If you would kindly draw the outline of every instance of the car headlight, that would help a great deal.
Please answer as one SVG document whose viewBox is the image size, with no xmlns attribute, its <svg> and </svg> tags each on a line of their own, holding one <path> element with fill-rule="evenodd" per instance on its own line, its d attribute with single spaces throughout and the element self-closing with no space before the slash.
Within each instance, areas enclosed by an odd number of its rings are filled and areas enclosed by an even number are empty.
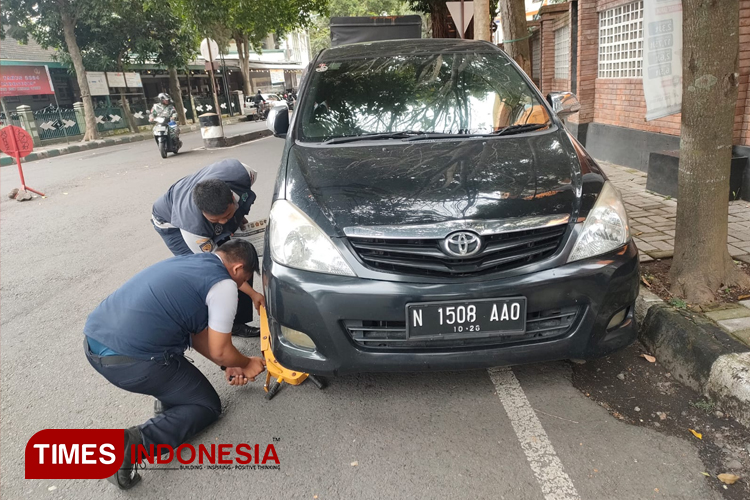
<svg viewBox="0 0 750 500">
<path fill-rule="evenodd" d="M 272 207 L 269 218 L 270 231 L 269 238 L 272 259 L 279 264 L 298 269 L 316 272 L 349 276 L 355 276 L 355 274 L 343 258 L 331 240 L 314 222 L 291 203 L 285 200 L 277 200 Z"/>
<path fill-rule="evenodd" d="M 626 210 L 617 190 L 607 181 L 604 185 L 594 206 L 587 216 L 575 245 L 569 257 L 568 262 L 579 260 L 609 252 L 625 244 L 630 238 L 630 233 Z"/>
</svg>

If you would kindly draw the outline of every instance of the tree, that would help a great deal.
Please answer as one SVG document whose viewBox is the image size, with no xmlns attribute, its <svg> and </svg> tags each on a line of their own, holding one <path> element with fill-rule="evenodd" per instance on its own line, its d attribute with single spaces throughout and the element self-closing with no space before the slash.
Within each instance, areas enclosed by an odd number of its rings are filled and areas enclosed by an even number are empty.
<svg viewBox="0 0 750 500">
<path fill-rule="evenodd" d="M 489 41 L 491 40 L 490 27 L 491 20 L 490 17 L 490 4 L 489 0 L 474 0 L 475 13 L 474 16 L 474 39 Z"/>
<path fill-rule="evenodd" d="M 509 41 L 504 43 L 504 49 L 519 65 L 528 75 L 531 75 L 531 64 L 528 28 L 526 18 L 526 9 L 524 0 L 500 0 L 500 13 L 504 39 Z"/>
<path fill-rule="evenodd" d="M 180 16 L 176 14 L 171 6 L 164 8 L 164 3 L 151 0 L 146 0 L 144 8 L 148 22 L 148 39 L 150 46 L 141 49 L 143 54 L 147 54 L 157 64 L 167 67 L 169 74 L 170 95 L 173 99 L 178 116 L 179 123 L 184 126 L 187 122 L 176 68 L 186 68 L 189 62 L 196 56 L 200 42 L 200 37 L 193 25 L 186 23 Z"/>
<path fill-rule="evenodd" d="M 4 26 L 9 26 L 13 37 L 23 42 L 30 36 L 45 48 L 52 47 L 69 55 L 75 72 L 83 103 L 86 126 L 84 140 L 98 139 L 99 135 L 82 55 L 78 40 L 79 31 L 98 23 L 107 13 L 101 2 L 90 0 L 6 0 L 3 6 L 0 34 L 4 36 Z"/>
<path fill-rule="evenodd" d="M 738 0 L 726 0 L 717 5 L 698 0 L 683 0 L 683 85 L 677 214 L 674 257 L 670 272 L 673 294 L 686 298 L 689 303 L 696 304 L 712 302 L 719 287 L 735 285 L 750 287 L 750 278 L 736 267 L 727 249 L 729 180 L 735 108 L 738 95 L 739 11 Z"/>
<path fill-rule="evenodd" d="M 446 0 L 409 0 L 409 5 L 415 10 L 429 15 L 431 38 L 448 38 L 449 30 L 449 12 L 446 4 Z"/>
<path fill-rule="evenodd" d="M 204 36 L 216 38 L 216 31 L 228 30 L 237 45 L 239 60 L 243 78 L 243 89 L 246 94 L 252 93 L 249 76 L 249 53 L 251 49 L 260 53 L 262 41 L 270 34 L 274 33 L 280 36 L 292 30 L 307 26 L 312 22 L 312 16 L 317 13 L 325 14 L 327 10 L 327 0 L 277 0 L 272 3 L 257 2 L 253 0 L 175 0 L 182 17 Z"/>
</svg>

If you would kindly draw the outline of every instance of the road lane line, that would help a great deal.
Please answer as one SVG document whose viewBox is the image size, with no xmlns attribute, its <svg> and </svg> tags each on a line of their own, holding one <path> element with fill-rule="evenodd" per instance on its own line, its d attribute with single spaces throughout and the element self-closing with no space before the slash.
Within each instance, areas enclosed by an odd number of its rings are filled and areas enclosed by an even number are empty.
<svg viewBox="0 0 750 500">
<path fill-rule="evenodd" d="M 570 478 L 564 470 L 563 466 L 523 390 L 518 380 L 510 368 L 489 368 L 488 372 L 524 452 L 532 470 L 542 490 L 545 500 L 581 500 Z"/>
</svg>

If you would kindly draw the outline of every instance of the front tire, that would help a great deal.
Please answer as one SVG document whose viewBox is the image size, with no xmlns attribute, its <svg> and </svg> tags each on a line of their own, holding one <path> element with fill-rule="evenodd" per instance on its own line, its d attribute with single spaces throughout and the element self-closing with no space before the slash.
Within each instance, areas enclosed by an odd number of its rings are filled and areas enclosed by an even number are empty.
<svg viewBox="0 0 750 500">
<path fill-rule="evenodd" d="M 159 143 L 159 150 L 162 158 L 167 158 L 167 147 L 166 140 L 161 140 Z"/>
</svg>

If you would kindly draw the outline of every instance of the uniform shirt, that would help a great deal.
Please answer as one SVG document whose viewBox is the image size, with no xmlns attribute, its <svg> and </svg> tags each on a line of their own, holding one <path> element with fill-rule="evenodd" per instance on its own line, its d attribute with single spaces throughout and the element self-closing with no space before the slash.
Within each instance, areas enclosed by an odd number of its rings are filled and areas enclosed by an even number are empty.
<svg viewBox="0 0 750 500">
<path fill-rule="evenodd" d="M 177 117 L 176 109 L 173 104 L 164 105 L 161 103 L 155 103 L 150 112 L 150 116 L 152 119 L 158 117 L 163 117 L 173 119 Z"/>
<path fill-rule="evenodd" d="M 107 298 L 89 315 L 84 330 L 93 353 L 101 356 L 121 354 L 139 359 L 158 359 L 164 354 L 180 354 L 193 343 L 190 335 L 198 333 L 208 327 L 221 333 L 231 333 L 238 302 L 238 289 L 218 255 L 201 254 L 197 255 L 174 257 L 158 263 L 137 274 Z"/>
<path fill-rule="evenodd" d="M 230 237 L 240 226 L 243 218 L 247 215 L 257 195 L 250 189 L 257 174 L 251 169 L 235 159 L 227 159 L 208 166 L 191 175 L 179 180 L 161 197 L 153 204 L 152 219 L 156 226 L 163 229 L 176 228 L 180 230 L 186 244 L 195 253 L 215 251 L 220 242 Z M 238 207 L 233 218 L 225 224 L 213 224 L 205 218 L 193 201 L 192 192 L 196 184 L 209 179 L 218 179 L 228 183 Z"/>
</svg>

